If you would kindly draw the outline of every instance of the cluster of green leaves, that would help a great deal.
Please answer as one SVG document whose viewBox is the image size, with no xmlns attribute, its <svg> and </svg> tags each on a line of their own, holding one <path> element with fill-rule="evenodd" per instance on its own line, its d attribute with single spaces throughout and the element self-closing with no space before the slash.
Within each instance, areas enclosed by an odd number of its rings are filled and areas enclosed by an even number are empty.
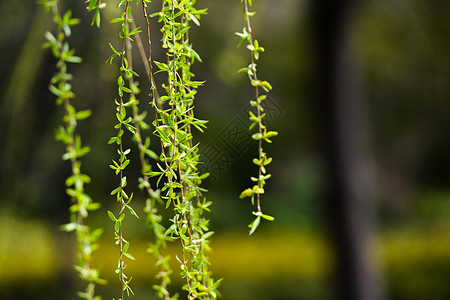
<svg viewBox="0 0 450 300">
<path fill-rule="evenodd" d="M 141 176 L 139 179 L 139 188 L 145 192 L 147 197 L 144 211 L 146 214 L 146 223 L 153 232 L 155 239 L 149 243 L 148 250 L 156 259 L 156 265 L 160 269 L 156 277 L 161 282 L 153 286 L 158 295 L 161 299 L 178 299 L 178 293 L 171 297 L 168 287 L 171 282 L 170 276 L 173 272 L 169 264 L 170 256 L 162 254 L 166 244 L 169 239 L 165 234 L 166 230 L 162 224 L 162 216 L 159 214 L 158 205 L 163 205 L 160 195 L 160 190 L 154 190 L 151 185 L 148 173 L 152 171 L 150 160 L 158 160 L 159 158 L 154 151 L 150 149 L 150 137 L 143 138 L 141 133 L 151 128 L 145 121 L 147 113 L 144 109 L 141 113 L 139 106 L 139 102 L 135 97 L 140 91 L 138 87 L 138 82 L 135 82 L 134 77 L 138 75 L 133 71 L 132 40 L 129 38 L 125 39 L 127 51 L 126 51 L 128 67 L 128 72 L 125 70 L 125 77 L 128 81 L 130 88 L 130 100 L 133 113 L 132 123 L 135 128 L 133 138 L 138 147 L 141 166 Z M 147 10 L 147 5 L 150 0 L 139 1 L 142 5 L 142 9 L 147 27 L 148 51 L 148 58 L 145 53 L 143 44 L 139 34 L 139 28 L 137 28 L 130 9 L 129 15 L 131 22 L 132 31 L 143 62 L 147 70 L 147 74 L 151 87 L 152 103 L 157 102 L 157 94 L 151 69 L 151 51 L 150 28 Z M 112 20 L 114 22 L 120 21 L 120 18 Z"/>
<path fill-rule="evenodd" d="M 131 151 L 131 149 L 124 149 L 123 138 L 125 130 L 135 135 L 136 127 L 132 125 L 133 118 L 127 115 L 127 112 L 136 100 L 134 94 L 138 92 L 137 85 L 127 85 L 125 80 L 139 75 L 131 69 L 126 54 L 126 40 L 132 40 L 132 37 L 141 31 L 137 28 L 130 31 L 130 24 L 132 20 L 130 16 L 131 8 L 128 0 L 123 0 L 118 3 L 117 8 L 123 7 L 123 11 L 120 18 L 115 18 L 112 23 L 121 23 L 121 51 L 117 51 L 110 43 L 111 50 L 114 52 L 108 60 L 111 64 L 116 56 L 120 59 L 120 73 L 117 80 L 118 92 L 118 99 L 115 99 L 116 109 L 116 117 L 118 122 L 114 127 L 117 131 L 116 136 L 110 138 L 108 144 L 117 144 L 117 152 L 119 156 L 119 161 L 112 160 L 113 164 L 110 166 L 119 178 L 119 185 L 111 193 L 116 199 L 119 204 L 118 218 L 113 212 L 108 211 L 108 215 L 114 223 L 114 231 L 116 243 L 119 247 L 120 253 L 116 270 L 115 271 L 118 275 L 122 286 L 121 299 L 124 299 L 124 291 L 128 295 L 134 293 L 130 285 L 132 278 L 127 276 L 124 271 L 127 266 L 125 262 L 125 257 L 134 261 L 135 257 L 128 252 L 130 244 L 124 237 L 123 228 L 123 222 L 126 215 L 126 211 L 138 218 L 138 216 L 130 204 L 133 198 L 133 192 L 129 196 L 125 190 L 127 183 L 127 178 L 124 172 L 130 161 L 127 156 Z M 129 80 L 128 82 L 134 82 Z"/>
<path fill-rule="evenodd" d="M 241 0 L 244 4 L 244 13 L 246 24 L 242 32 L 235 33 L 242 39 L 238 45 L 239 46 L 247 42 L 247 48 L 250 52 L 250 63 L 247 67 L 239 69 L 238 73 L 244 73 L 248 75 L 251 84 L 255 89 L 255 99 L 250 101 L 251 106 L 254 110 L 249 112 L 249 118 L 251 122 L 249 130 L 253 130 L 256 126 L 257 132 L 252 135 L 252 138 L 258 142 L 258 157 L 253 159 L 253 163 L 258 167 L 258 177 L 251 177 L 251 180 L 255 183 L 252 188 L 247 188 L 240 194 L 240 198 L 250 197 L 253 206 L 256 198 L 256 203 L 257 211 L 252 213 L 256 217 L 249 225 L 250 231 L 250 235 L 253 234 L 258 227 L 262 218 L 271 221 L 275 219 L 271 216 L 262 213 L 260 197 L 264 193 L 264 189 L 266 182 L 272 175 L 267 173 L 266 166 L 272 162 L 272 158 L 267 156 L 262 147 L 262 142 L 272 143 L 271 138 L 277 136 L 278 132 L 268 130 L 264 122 L 265 113 L 262 104 L 268 96 L 260 93 L 260 89 L 267 93 L 273 88 L 268 81 L 258 79 L 257 72 L 257 66 L 256 62 L 259 58 L 264 49 L 255 38 L 253 40 L 250 18 L 255 15 L 255 12 L 250 12 L 248 8 L 252 6 L 252 0 Z"/>
<path fill-rule="evenodd" d="M 159 212 L 159 206 L 163 206 L 163 202 L 161 198 L 159 189 L 154 190 L 151 185 L 148 173 L 153 171 L 149 160 L 160 160 L 155 152 L 150 149 L 150 137 L 145 137 L 145 142 L 140 132 L 151 128 L 145 121 L 147 113 L 144 109 L 141 114 L 137 100 L 132 104 L 133 112 L 133 123 L 136 127 L 134 139 L 138 146 L 141 165 L 141 176 L 139 179 L 139 188 L 145 191 L 147 196 L 144 209 L 147 225 L 152 231 L 154 235 L 154 239 L 148 245 L 147 251 L 155 257 L 157 266 L 159 271 L 155 277 L 160 281 L 159 284 L 154 284 L 153 287 L 160 299 L 178 299 L 178 294 L 171 295 L 168 288 L 171 283 L 171 275 L 173 271 L 169 263 L 171 256 L 163 253 L 170 239 L 166 234 L 166 228 L 162 225 L 163 219 Z M 160 103 L 159 101 L 152 70 L 152 58 L 150 28 L 149 17 L 147 11 L 147 6 L 150 0 L 141 1 L 141 3 L 147 30 L 148 55 L 145 54 L 144 47 L 138 34 L 136 37 L 136 43 L 142 60 L 147 71 L 147 75 L 150 86 L 150 92 L 152 99 L 151 103 Z M 132 50 L 131 42 L 127 39 L 127 49 Z M 128 52 L 128 59 L 131 65 L 132 59 L 131 51 Z M 134 85 L 132 76 L 129 79 L 130 86 Z M 137 28 L 133 21 L 132 27 Z"/>
<path fill-rule="evenodd" d="M 219 295 L 218 288 L 220 280 L 214 281 L 209 270 L 210 263 L 206 255 L 210 248 L 208 239 L 213 233 L 209 228 L 209 220 L 203 217 L 203 212 L 208 211 L 211 204 L 203 195 L 204 189 L 200 187 L 201 182 L 210 174 L 200 174 L 197 166 L 199 162 L 198 144 L 193 146 L 192 137 L 192 126 L 202 132 L 208 122 L 194 117 L 194 99 L 198 88 L 204 82 L 192 80 L 191 66 L 195 60 L 202 61 L 192 46 L 189 39 L 189 32 L 191 21 L 198 26 L 201 15 L 206 14 L 206 9 L 197 10 L 194 6 L 196 1 L 184 0 L 179 1 L 171 0 L 164 0 L 162 10 L 152 15 L 157 17 L 162 24 L 163 48 L 167 49 L 167 62 L 155 62 L 159 72 L 166 72 L 168 80 L 167 84 L 163 84 L 166 94 L 159 98 L 161 105 L 153 101 L 153 105 L 156 112 L 156 118 L 153 122 L 155 129 L 154 134 L 160 139 L 161 145 L 160 163 L 157 164 L 159 171 L 148 172 L 149 176 L 158 178 L 157 184 L 161 186 L 161 197 L 166 203 L 166 208 L 173 206 L 174 215 L 171 220 L 172 224 L 166 231 L 164 235 L 173 239 L 179 239 L 183 250 L 182 256 L 177 258 L 181 266 L 181 276 L 187 280 L 183 288 L 188 291 L 188 299 L 215 299 Z"/>
<path fill-rule="evenodd" d="M 106 284 L 105 280 L 100 278 L 99 271 L 91 266 L 91 255 L 98 247 L 97 241 L 102 233 L 101 228 L 91 231 L 89 227 L 85 225 L 84 220 L 88 217 L 88 212 L 99 208 L 99 203 L 94 203 L 89 195 L 85 193 L 84 186 L 90 182 L 90 177 L 82 173 L 80 158 L 90 151 L 89 147 L 83 146 L 80 136 L 75 134 L 78 121 L 88 118 L 91 114 L 90 110 L 77 111 L 70 101 L 75 97 L 70 83 L 72 76 L 67 70 L 67 63 L 81 63 L 81 58 L 75 55 L 75 51 L 71 48 L 66 40 L 71 34 L 71 27 L 79 23 L 79 19 L 73 18 L 70 9 L 61 15 L 59 8 L 59 0 L 44 0 L 39 3 L 52 12 L 54 21 L 57 25 L 58 30 L 56 36 L 49 32 L 44 33 L 47 41 L 44 45 L 45 48 L 50 48 L 53 54 L 58 60 L 56 65 L 58 72 L 52 77 L 49 89 L 57 98 L 56 104 L 65 108 L 65 114 L 63 118 L 64 125 L 58 127 L 55 137 L 66 145 L 66 152 L 63 156 L 63 160 L 69 160 L 71 164 L 71 175 L 67 178 L 65 183 L 67 187 L 66 192 L 71 197 L 72 203 L 70 207 L 70 223 L 61 226 L 62 230 L 70 232 L 74 231 L 76 235 L 78 248 L 76 270 L 83 281 L 87 282 L 86 291 L 78 293 L 81 299 L 100 299 L 100 296 L 95 296 L 95 283 Z"/>
<path fill-rule="evenodd" d="M 98 27 L 100 27 L 101 18 L 100 13 L 100 9 L 104 8 L 106 5 L 106 3 L 102 3 L 102 0 L 85 0 L 85 3 L 89 3 L 87 7 L 87 10 L 90 11 L 94 11 L 94 14 L 92 20 L 91 25 L 95 25 L 94 24 Z"/>
<path fill-rule="evenodd" d="M 200 17 L 206 13 L 206 9 L 195 9 L 196 0 L 163 0 L 161 10 L 153 14 L 162 25 L 162 47 L 166 49 L 167 61 L 163 62 L 152 61 L 149 18 L 147 14 L 147 6 L 151 0 L 136 0 L 137 5 L 141 4 L 147 27 L 148 53 L 146 56 L 140 35 L 141 30 L 135 23 L 132 14 L 132 0 L 119 0 L 117 9 L 122 9 L 120 17 L 113 19 L 110 23 L 119 23 L 121 43 L 120 51 L 110 43 L 112 54 L 106 62 L 112 63 L 116 57 L 120 62 L 120 73 L 117 79 L 118 97 L 115 101 L 116 107 L 116 135 L 110 138 L 108 144 L 116 144 L 118 157 L 112 160 L 111 168 L 118 177 L 118 185 L 111 193 L 119 204 L 118 214 L 108 210 L 108 215 L 114 223 L 115 240 L 120 252 L 116 269 L 122 288 L 120 300 L 134 291 L 130 287 L 131 277 L 125 276 L 126 259 L 134 260 L 133 254 L 129 253 L 130 243 L 124 238 L 123 223 L 127 213 L 139 217 L 131 206 L 133 194 L 126 191 L 127 184 L 126 169 L 130 162 L 127 157 L 131 151 L 123 142 L 125 136 L 131 134 L 138 147 L 142 169 L 138 187 L 145 191 L 147 198 L 145 208 L 147 225 L 153 230 L 155 240 L 149 244 L 148 251 L 155 256 L 160 284 L 153 286 L 160 299 L 178 299 L 178 294 L 171 296 L 168 289 L 173 271 L 169 264 L 170 256 L 162 254 L 168 241 L 180 240 L 182 255 L 176 257 L 180 264 L 181 276 L 187 280 L 183 287 L 188 293 L 188 299 L 216 299 L 220 294 L 217 288 L 222 280 L 214 280 L 209 269 L 210 263 L 207 255 L 210 250 L 209 239 L 213 234 L 209 229 L 209 219 L 203 216 L 204 212 L 208 212 L 211 202 L 206 200 L 201 183 L 209 174 L 201 174 L 198 169 L 199 159 L 198 145 L 193 143 L 193 127 L 202 133 L 207 121 L 194 117 L 194 101 L 197 90 L 204 82 L 193 80 L 192 65 L 196 60 L 201 62 L 201 58 L 193 48 L 189 38 L 191 23 L 200 26 Z M 82 62 L 64 39 L 71 35 L 71 27 L 79 23 L 78 19 L 72 18 L 70 10 L 60 16 L 57 0 L 43 0 L 42 5 L 54 12 L 54 19 L 58 27 L 58 34 L 45 33 L 48 42 L 44 45 L 58 58 L 57 67 L 59 72 L 52 78 L 50 89 L 58 98 L 56 104 L 64 106 L 66 113 L 64 117 L 65 126 L 60 126 L 55 137 L 65 143 L 67 150 L 62 159 L 71 160 L 72 174 L 66 181 L 67 191 L 73 201 L 71 208 L 71 222 L 61 227 L 65 230 L 76 232 L 79 250 L 77 270 L 81 278 L 89 283 L 85 291 L 78 294 L 85 299 L 101 299 L 94 295 L 95 283 L 106 283 L 99 276 L 99 272 L 90 266 L 91 254 L 97 247 L 96 242 L 102 232 L 101 228 L 91 232 L 83 222 L 89 211 L 99 207 L 84 191 L 84 185 L 90 181 L 89 176 L 82 174 L 79 158 L 88 153 L 90 148 L 82 145 L 81 139 L 75 132 L 77 122 L 90 116 L 90 110 L 76 111 L 69 101 L 75 97 L 70 84 L 72 77 L 67 71 L 67 63 L 77 63 Z M 248 42 L 247 48 L 251 54 L 251 64 L 238 71 L 248 74 L 251 83 L 255 88 L 256 98 L 250 102 L 254 110 L 250 112 L 251 130 L 255 127 L 259 130 L 251 136 L 259 142 L 259 155 L 253 161 L 260 171 L 257 178 L 251 177 L 256 185 L 243 191 L 240 198 L 249 197 L 257 203 L 256 219 L 250 225 L 252 234 L 258 226 L 261 218 L 273 221 L 273 217 L 263 214 L 260 205 L 260 195 L 264 193 L 265 182 L 271 175 L 267 174 L 266 167 L 273 160 L 263 152 L 262 141 L 270 142 L 277 132 L 268 130 L 263 122 L 265 116 L 262 104 L 267 95 L 259 95 L 260 88 L 269 93 L 272 87 L 268 82 L 259 80 L 256 74 L 256 61 L 264 50 L 251 36 L 250 16 L 255 15 L 247 10 L 253 3 L 249 0 L 244 0 L 247 27 L 241 33 L 237 33 L 242 39 L 239 45 Z M 133 70 L 132 42 L 136 43 L 147 73 L 150 85 L 151 104 L 155 112 L 153 133 L 160 141 L 161 152 L 159 156 L 150 149 L 150 137 L 142 137 L 142 132 L 151 128 L 145 121 L 148 112 L 141 111 L 136 97 L 140 92 L 136 78 L 140 76 Z M 100 10 L 105 4 L 100 0 L 86 0 L 88 11 L 94 11 L 92 25 L 100 26 Z M 161 86 L 166 92 L 159 98 L 152 70 L 153 62 L 158 70 L 154 73 L 164 72 L 167 76 L 167 82 Z M 158 206 L 172 207 L 174 214 L 167 229 L 163 225 Z M 153 189 L 150 183 L 152 176 L 157 180 L 157 190 Z M 156 160 L 157 172 L 152 169 L 150 160 Z"/>
</svg>

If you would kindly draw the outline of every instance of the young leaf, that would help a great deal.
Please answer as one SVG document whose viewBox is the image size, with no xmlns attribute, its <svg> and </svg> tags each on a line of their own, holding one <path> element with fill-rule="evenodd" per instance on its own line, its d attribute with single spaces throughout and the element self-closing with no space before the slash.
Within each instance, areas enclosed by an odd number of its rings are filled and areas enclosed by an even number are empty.
<svg viewBox="0 0 450 300">
<path fill-rule="evenodd" d="M 248 188 L 246 189 L 241 193 L 239 198 L 242 199 L 246 197 L 249 197 L 253 195 L 254 193 L 254 191 L 252 189 Z"/>
<path fill-rule="evenodd" d="M 250 230 L 249 235 L 252 235 L 258 227 L 260 223 L 260 218 L 262 217 L 258 216 L 257 216 L 254 221 L 250 224 L 249 225 Z"/>
<path fill-rule="evenodd" d="M 80 111 L 76 113 L 75 118 L 78 120 L 82 120 L 87 118 L 93 113 L 89 110 L 82 110 L 84 111 Z"/>
<path fill-rule="evenodd" d="M 108 215 L 112 221 L 116 222 L 117 220 L 113 213 L 111 211 L 107 211 Z"/>
<path fill-rule="evenodd" d="M 261 217 L 269 221 L 273 221 L 276 219 L 273 217 L 268 215 L 262 214 L 261 213 Z"/>
</svg>

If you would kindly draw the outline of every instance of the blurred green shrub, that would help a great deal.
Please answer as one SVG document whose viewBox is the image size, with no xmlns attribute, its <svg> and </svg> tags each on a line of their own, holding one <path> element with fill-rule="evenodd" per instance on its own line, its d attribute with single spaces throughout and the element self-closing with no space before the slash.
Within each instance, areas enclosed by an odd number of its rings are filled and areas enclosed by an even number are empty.
<svg viewBox="0 0 450 300">
<path fill-rule="evenodd" d="M 218 234 L 212 241 L 214 252 L 212 264 L 214 273 L 221 277 L 226 277 L 228 282 L 224 283 L 222 291 L 225 299 L 329 299 L 331 288 L 329 277 L 333 267 L 332 252 L 322 237 L 317 234 L 285 231 L 281 234 L 269 233 L 254 236 L 250 241 L 245 233 Z M 374 250 L 381 249 L 385 279 L 390 299 L 450 299 L 450 287 L 447 282 L 450 277 L 450 240 L 445 229 L 436 229 L 431 230 L 412 228 L 386 232 L 380 236 Z M 65 234 L 54 235 L 44 224 L 35 220 L 24 220 L 7 213 L 1 213 L 0 226 L 2 230 L 0 242 L 0 280 L 2 287 L 0 294 L 8 292 L 8 287 L 35 281 L 46 282 L 50 285 L 75 262 L 75 252 L 64 252 L 65 247 L 55 247 L 64 244 Z M 153 257 L 145 252 L 147 247 L 144 241 L 135 241 L 135 255 L 139 263 L 129 263 L 129 271 L 136 279 L 137 288 L 143 288 L 143 282 L 153 282 L 154 266 Z M 101 251 L 93 257 L 107 280 L 113 282 L 116 276 L 112 267 L 118 250 L 108 241 L 102 241 Z M 169 244 L 168 252 L 175 258 L 177 245 Z M 145 296 L 153 292 L 149 289 Z M 175 282 L 181 286 L 182 282 Z"/>
<path fill-rule="evenodd" d="M 0 286 L 7 288 L 9 284 L 16 282 L 37 281 L 51 281 L 55 279 L 58 273 L 58 263 L 55 257 L 57 250 L 55 237 L 45 225 L 38 221 L 19 219 L 5 211 L 0 214 L 0 226 L 1 230 L 0 239 Z"/>
</svg>

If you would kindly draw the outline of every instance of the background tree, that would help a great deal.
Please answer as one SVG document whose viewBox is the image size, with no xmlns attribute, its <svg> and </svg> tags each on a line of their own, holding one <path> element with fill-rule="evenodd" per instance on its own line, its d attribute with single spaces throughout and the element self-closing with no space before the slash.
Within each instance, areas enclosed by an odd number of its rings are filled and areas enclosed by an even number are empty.
<svg viewBox="0 0 450 300">
<path fill-rule="evenodd" d="M 314 12 L 313 35 L 315 39 L 316 58 L 318 69 L 316 82 L 318 102 L 317 115 L 322 135 L 321 139 L 324 158 L 326 214 L 336 254 L 337 269 L 335 274 L 338 299 L 371 300 L 382 299 L 383 287 L 377 282 L 375 266 L 379 263 L 371 257 L 371 238 L 375 230 L 373 205 L 374 193 L 372 160 L 370 156 L 366 97 L 363 90 L 355 57 L 352 37 L 352 26 L 354 19 L 355 1 L 348 0 L 336 1 L 314 1 Z"/>
</svg>

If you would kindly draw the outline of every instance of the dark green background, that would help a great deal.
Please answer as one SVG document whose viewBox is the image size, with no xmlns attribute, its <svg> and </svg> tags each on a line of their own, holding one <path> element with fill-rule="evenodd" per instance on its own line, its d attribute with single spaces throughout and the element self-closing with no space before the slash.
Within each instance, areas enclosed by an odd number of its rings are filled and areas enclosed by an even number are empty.
<svg viewBox="0 0 450 300">
<path fill-rule="evenodd" d="M 265 149 L 274 160 L 269 169 L 272 176 L 263 199 L 263 210 L 277 219 L 272 223 L 264 222 L 253 237 L 247 237 L 247 225 L 252 219 L 250 202 L 237 197 L 257 171 L 251 161 L 256 154 L 256 145 L 248 145 L 235 153 L 226 146 L 223 135 L 238 122 L 246 122 L 245 108 L 253 93 L 246 76 L 235 72 L 248 64 L 248 53 L 244 47 L 236 48 L 239 39 L 234 33 L 244 27 L 241 3 L 237 0 L 198 0 L 198 8 L 209 7 L 208 15 L 201 19 L 202 27 L 192 27 L 191 40 L 204 62 L 193 67 L 196 79 L 207 81 L 197 94 L 196 115 L 210 120 L 207 131 L 197 138 L 205 148 L 212 143 L 220 146 L 221 153 L 231 157 L 230 164 L 220 171 L 205 163 L 213 175 L 205 183 L 208 198 L 214 202 L 210 216 L 212 229 L 217 232 L 212 241 L 214 251 L 211 255 L 216 278 L 224 277 L 222 292 L 225 299 L 333 299 L 330 280 L 333 268 L 333 251 L 329 248 L 321 198 L 322 178 L 317 125 L 322 121 L 313 113 L 315 84 L 311 29 L 311 1 L 281 0 L 256 0 L 253 8 L 258 13 L 253 19 L 254 34 L 266 50 L 261 56 L 258 66 L 259 77 L 269 81 L 274 86 L 269 98 L 275 108 L 268 120 L 268 127 L 281 133 Z M 370 147 L 375 169 L 375 198 L 377 230 L 373 237 L 374 258 L 390 299 L 450 299 L 450 250 L 450 2 L 445 0 L 368 0 L 358 2 L 351 35 L 367 105 Z M 55 71 L 55 60 L 48 51 L 41 49 L 45 30 L 54 30 L 50 15 L 32 1 L 1 1 L 0 6 L 0 280 L 0 299 L 74 299 L 79 282 L 71 268 L 74 255 L 72 235 L 58 231 L 58 226 L 67 222 L 69 201 L 65 193 L 64 181 L 69 173 L 69 166 L 60 159 L 65 148 L 53 139 L 55 128 L 61 123 L 62 109 L 55 106 L 55 98 L 48 90 L 49 81 Z M 78 128 L 83 140 L 93 151 L 83 159 L 83 169 L 93 180 L 86 190 L 103 208 L 92 213 L 91 224 L 105 229 L 97 261 L 110 285 L 99 289 L 106 299 L 119 296 L 114 270 L 117 252 L 113 242 L 113 225 L 106 216 L 106 209 L 114 209 L 115 201 L 109 194 L 118 181 L 108 166 L 116 150 L 106 142 L 113 135 L 117 66 L 104 64 L 110 53 L 108 43 L 119 44 L 117 24 L 107 22 L 119 14 L 111 2 L 104 11 L 100 30 L 90 26 L 90 17 L 81 1 L 63 1 L 83 23 L 74 28 L 69 43 L 85 61 L 82 65 L 71 65 L 76 108 L 93 110 L 91 118 L 80 123 Z M 131 242 L 130 252 L 139 258 L 135 266 L 130 264 L 137 299 L 153 299 L 151 288 L 154 272 L 152 257 L 145 254 L 145 245 L 151 237 L 143 222 L 129 218 L 125 231 Z M 156 60 L 165 60 L 160 48 L 158 23 L 152 23 L 153 47 Z M 130 165 L 129 183 L 136 182 L 139 166 L 136 159 Z M 136 197 L 134 204 L 143 219 L 142 197 Z M 144 91 L 140 98 L 144 108 L 151 111 Z M 160 1 L 154 1 L 149 11 L 155 11 Z M 140 81 L 143 91 L 146 81 L 143 76 Z M 172 258 L 176 278 L 178 266 Z M 159 85 L 164 79 L 161 73 L 157 78 Z M 144 74 L 138 65 L 137 73 Z"/>
</svg>

